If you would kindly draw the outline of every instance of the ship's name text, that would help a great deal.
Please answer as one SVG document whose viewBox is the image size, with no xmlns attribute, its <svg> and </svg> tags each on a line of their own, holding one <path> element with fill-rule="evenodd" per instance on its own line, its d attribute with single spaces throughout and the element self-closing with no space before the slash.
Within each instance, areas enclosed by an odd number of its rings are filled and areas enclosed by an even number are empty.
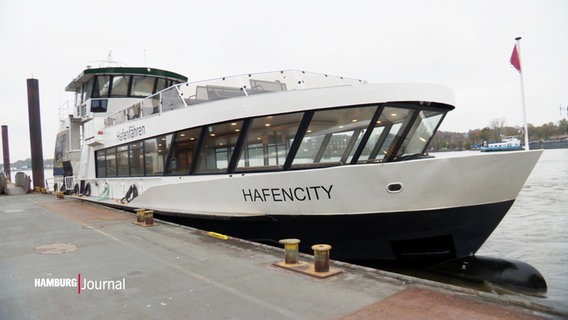
<svg viewBox="0 0 568 320">
<path fill-rule="evenodd" d="M 144 125 L 138 126 L 132 125 L 127 128 L 123 128 L 117 132 L 116 136 L 118 141 L 123 141 L 139 137 L 145 134 L 145 127 Z"/>
<path fill-rule="evenodd" d="M 298 201 L 332 200 L 332 193 L 333 185 L 325 186 L 319 186 L 296 187 L 280 188 L 242 189 L 243 198 L 245 202 L 266 202 L 271 201 L 275 202 Z"/>
</svg>

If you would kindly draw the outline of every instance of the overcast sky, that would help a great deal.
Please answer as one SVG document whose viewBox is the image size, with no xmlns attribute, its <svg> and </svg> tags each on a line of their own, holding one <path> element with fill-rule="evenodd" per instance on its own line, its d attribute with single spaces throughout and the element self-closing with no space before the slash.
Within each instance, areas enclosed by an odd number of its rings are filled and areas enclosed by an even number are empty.
<svg viewBox="0 0 568 320">
<path fill-rule="evenodd" d="M 288 69 L 298 69 L 364 79 L 371 83 L 386 82 L 422 82 L 443 84 L 455 89 L 456 109 L 449 113 L 440 130 L 466 132 L 470 129 L 486 127 L 495 118 L 506 118 L 506 125 L 522 125 L 520 74 L 508 63 L 516 38 L 521 35 L 521 61 L 524 75 L 528 122 L 537 125 L 562 119 L 559 106 L 568 107 L 568 0 L 462 1 L 458 0 L 336 1 L 285 0 L 275 1 L 191 1 L 52 0 L 13 0 L 0 3 L 0 124 L 8 125 L 11 162 L 30 157 L 26 80 L 32 77 L 39 80 L 44 158 L 52 158 L 55 136 L 58 130 L 59 106 L 72 97 L 64 93 L 64 87 L 89 64 L 96 65 L 95 60 L 105 60 L 110 50 L 114 59 L 130 66 L 150 66 L 184 74 L 193 81 L 237 74 Z"/>
</svg>

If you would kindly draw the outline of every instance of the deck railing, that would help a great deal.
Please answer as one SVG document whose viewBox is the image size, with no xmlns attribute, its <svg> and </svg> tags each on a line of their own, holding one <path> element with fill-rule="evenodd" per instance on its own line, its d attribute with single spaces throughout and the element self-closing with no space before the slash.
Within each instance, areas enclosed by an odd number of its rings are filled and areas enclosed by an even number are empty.
<svg viewBox="0 0 568 320">
<path fill-rule="evenodd" d="M 300 90 L 334 86 L 366 84 L 364 80 L 293 70 L 284 71 L 250 74 L 227 77 L 197 82 L 177 84 L 141 100 L 107 116 L 104 122 L 106 127 L 120 124 L 132 120 L 150 116 L 202 103 L 231 98 L 280 91 Z"/>
</svg>

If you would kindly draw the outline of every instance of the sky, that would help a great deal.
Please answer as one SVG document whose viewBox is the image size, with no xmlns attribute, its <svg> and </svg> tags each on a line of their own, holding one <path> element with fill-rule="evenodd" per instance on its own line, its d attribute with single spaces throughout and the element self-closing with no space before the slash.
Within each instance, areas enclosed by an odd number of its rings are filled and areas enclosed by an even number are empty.
<svg viewBox="0 0 568 320">
<path fill-rule="evenodd" d="M 107 0 L 88 1 L 76 0 L 20 0 L 1 2 L 0 10 L 0 124 L 8 126 L 11 162 L 30 158 L 26 78 L 36 78 L 39 82 L 44 159 L 53 158 L 54 139 L 59 128 L 60 106 L 73 99 L 73 95 L 64 92 L 64 87 L 88 65 L 96 66 L 111 53 L 113 59 L 131 67 L 144 66 L 169 70 L 188 76 L 191 81 L 248 73 L 294 69 L 365 79 L 370 83 L 399 82 L 419 82 L 443 84 L 454 89 L 456 109 L 448 114 L 439 130 L 463 132 L 488 126 L 492 120 L 504 118 L 506 126 L 521 126 L 523 122 L 520 75 L 508 62 L 517 36 L 521 36 L 520 51 L 528 122 L 537 126 L 565 118 L 568 104 L 568 0 L 447 0 L 367 0 L 335 1 L 303 0 L 271 1 L 243 0 L 239 1 Z"/>
</svg>

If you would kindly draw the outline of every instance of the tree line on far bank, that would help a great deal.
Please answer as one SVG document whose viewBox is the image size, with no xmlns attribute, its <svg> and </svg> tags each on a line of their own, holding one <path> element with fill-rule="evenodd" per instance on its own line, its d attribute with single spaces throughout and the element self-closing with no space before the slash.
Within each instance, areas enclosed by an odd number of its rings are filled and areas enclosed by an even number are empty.
<svg viewBox="0 0 568 320">
<path fill-rule="evenodd" d="M 481 145 L 486 142 L 491 143 L 500 141 L 503 136 L 517 136 L 522 142 L 524 134 L 522 127 L 517 127 L 505 126 L 505 120 L 502 118 L 492 120 L 488 126 L 481 129 L 474 129 L 467 132 L 457 132 L 437 131 L 430 144 L 430 151 L 444 151 L 465 150 L 472 149 L 472 146 Z M 564 140 L 568 139 L 568 119 L 562 119 L 556 123 L 550 122 L 544 124 L 540 126 L 535 126 L 531 124 L 527 124 L 529 135 L 529 141 L 551 141 Z"/>
</svg>

